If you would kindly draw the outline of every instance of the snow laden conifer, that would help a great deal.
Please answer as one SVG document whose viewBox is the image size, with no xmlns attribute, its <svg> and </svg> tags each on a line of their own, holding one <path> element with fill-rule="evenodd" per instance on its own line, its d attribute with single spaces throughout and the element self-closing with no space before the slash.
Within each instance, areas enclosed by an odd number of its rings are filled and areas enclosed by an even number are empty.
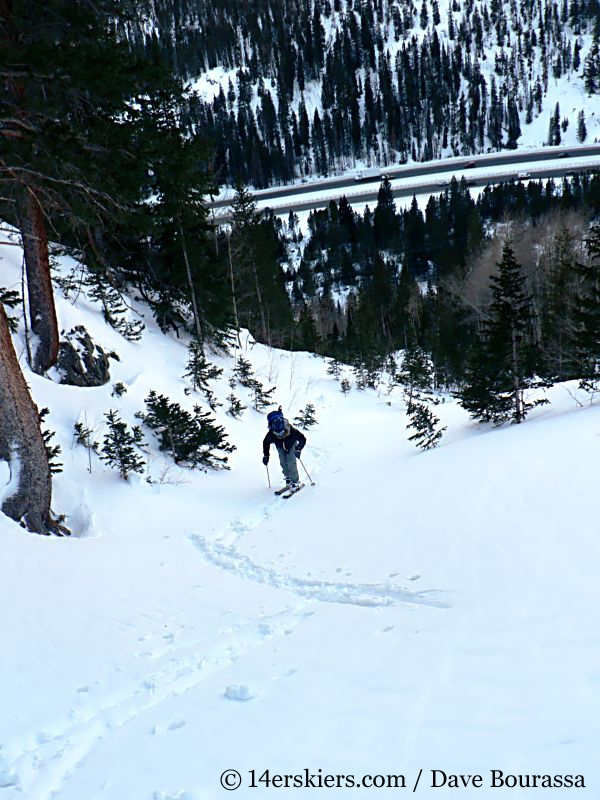
<svg viewBox="0 0 600 800">
<path fill-rule="evenodd" d="M 160 450 L 170 454 L 176 464 L 193 468 L 229 469 L 226 454 L 235 450 L 235 446 L 229 443 L 224 428 L 216 424 L 209 412 L 203 412 L 200 406 L 195 405 L 192 414 L 166 397 L 152 390 L 146 399 L 146 412 L 136 415 L 157 435 Z"/>
<path fill-rule="evenodd" d="M 137 451 L 144 446 L 143 435 L 140 426 L 133 426 L 132 430 L 125 422 L 121 420 L 115 411 L 111 409 L 105 416 L 108 424 L 108 432 L 105 434 L 100 456 L 111 468 L 118 470 L 122 479 L 127 480 L 131 473 L 141 473 L 144 469 L 144 461 Z"/>
<path fill-rule="evenodd" d="M 396 381 L 402 384 L 406 403 L 406 409 L 409 420 L 407 424 L 407 430 L 414 430 L 413 434 L 407 438 L 419 448 L 425 450 L 437 446 L 446 428 L 439 428 L 440 421 L 430 408 L 439 404 L 439 399 L 433 395 L 434 375 L 430 357 L 420 348 L 416 346 L 405 352 L 400 371 L 396 374 Z"/>
</svg>

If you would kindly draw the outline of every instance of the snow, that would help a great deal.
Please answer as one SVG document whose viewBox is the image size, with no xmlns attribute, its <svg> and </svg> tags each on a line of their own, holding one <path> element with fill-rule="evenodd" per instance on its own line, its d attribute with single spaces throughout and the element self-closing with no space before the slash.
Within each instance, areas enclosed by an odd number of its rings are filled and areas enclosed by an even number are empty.
<svg viewBox="0 0 600 800">
<path fill-rule="evenodd" d="M 81 295 L 74 306 L 56 291 L 61 328 L 83 323 L 96 343 L 119 354 L 106 387 L 86 389 L 60 385 L 25 372 L 37 405 L 51 408 L 45 424 L 56 430 L 65 472 L 55 478 L 54 509 L 66 514 L 72 538 L 31 536 L 1 514 L 0 623 L 3 639 L 0 691 L 0 800 L 206 800 L 224 796 L 219 780 L 224 770 L 238 770 L 244 782 L 235 797 L 269 796 L 264 784 L 250 789 L 251 771 L 285 775 L 405 775 L 409 792 L 422 768 L 417 797 L 455 797 L 448 786 L 432 789 L 432 770 L 483 776 L 479 798 L 522 797 L 522 792 L 490 787 L 490 769 L 510 774 L 583 774 L 588 788 L 577 796 L 599 795 L 600 611 L 597 571 L 600 549 L 595 510 L 600 414 L 570 383 L 549 390 L 550 405 L 538 408 L 524 425 L 496 429 L 474 425 L 451 397 L 436 408 L 447 432 L 438 449 L 420 454 L 406 441 L 405 410 L 399 395 L 384 388 L 342 394 L 319 357 L 267 349 L 244 337 L 244 353 L 263 382 L 277 385 L 277 400 L 291 418 L 308 402 L 315 405 L 318 425 L 310 429 L 303 461 L 315 482 L 290 500 L 273 497 L 260 456 L 266 417 L 249 409 L 239 421 L 216 413 L 238 449 L 230 456 L 231 472 L 203 473 L 174 468 L 153 448 L 147 462 L 152 484 L 141 475 L 124 482 L 94 456 L 90 475 L 86 451 L 73 441 L 73 422 L 84 419 L 101 440 L 105 412 L 112 407 L 131 424 L 151 387 L 188 407 L 203 399 L 185 395 L 186 342 L 160 334 L 144 306 L 132 304 L 147 324 L 141 342 L 127 342 L 103 322 L 98 306 Z M 16 247 L 1 250 L 2 285 L 19 287 L 21 254 Z M 232 358 L 213 357 L 226 373 L 215 383 L 220 397 L 227 395 Z M 318 797 L 348 797 L 344 787 L 313 790 Z M 276 456 L 268 463 L 273 488 L 281 484 Z M 128 386 L 122 398 L 110 396 L 113 382 Z"/>
</svg>

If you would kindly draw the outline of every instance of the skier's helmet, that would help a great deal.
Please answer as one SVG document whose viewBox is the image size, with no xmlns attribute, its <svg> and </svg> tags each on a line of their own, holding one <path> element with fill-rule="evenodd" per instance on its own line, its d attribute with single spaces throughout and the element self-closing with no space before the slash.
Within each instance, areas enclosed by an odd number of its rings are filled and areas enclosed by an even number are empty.
<svg viewBox="0 0 600 800">
<path fill-rule="evenodd" d="M 270 412 L 267 417 L 268 425 L 270 429 L 275 435 L 280 437 L 285 435 L 286 421 L 280 408 L 276 411 Z"/>
</svg>

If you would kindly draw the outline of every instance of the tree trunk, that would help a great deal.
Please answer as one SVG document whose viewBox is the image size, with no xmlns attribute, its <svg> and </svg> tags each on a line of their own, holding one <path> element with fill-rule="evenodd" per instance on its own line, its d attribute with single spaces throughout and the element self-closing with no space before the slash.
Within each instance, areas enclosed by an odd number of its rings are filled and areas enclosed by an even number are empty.
<svg viewBox="0 0 600 800">
<path fill-rule="evenodd" d="M 31 369 L 38 374 L 42 374 L 55 364 L 58 356 L 59 342 L 58 326 L 51 279 L 47 235 L 43 210 L 33 187 L 26 183 L 17 195 L 19 223 L 23 245 L 27 278 L 30 324 L 35 339 L 31 344 Z"/>
<path fill-rule="evenodd" d="M 50 512 L 51 494 L 51 476 L 47 453 L 41 431 L 39 413 L 31 398 L 14 349 L 4 308 L 0 303 L 0 459 L 8 463 L 10 471 L 10 483 L 0 509 L 9 517 L 24 524 L 29 530 L 40 533 L 48 533 L 60 527 L 52 520 Z"/>
<path fill-rule="evenodd" d="M 196 336 L 199 343 L 204 343 L 204 333 L 201 316 L 192 274 L 191 266 L 188 255 L 183 228 L 180 218 L 178 218 L 178 224 L 181 241 L 181 243 L 189 289 L 190 291 Z"/>
</svg>

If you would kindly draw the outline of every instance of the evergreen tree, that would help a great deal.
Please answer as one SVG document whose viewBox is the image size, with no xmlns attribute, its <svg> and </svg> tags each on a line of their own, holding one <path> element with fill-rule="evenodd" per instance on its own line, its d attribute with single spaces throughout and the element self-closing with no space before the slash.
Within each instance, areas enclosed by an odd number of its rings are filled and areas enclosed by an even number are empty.
<svg viewBox="0 0 600 800">
<path fill-rule="evenodd" d="M 240 400 L 231 392 L 227 397 L 228 406 L 225 412 L 230 416 L 236 418 L 240 418 L 243 412 L 246 408 Z"/>
<path fill-rule="evenodd" d="M 140 426 L 135 426 L 130 430 L 128 425 L 120 419 L 114 410 L 111 410 L 105 415 L 108 423 L 108 432 L 104 437 L 100 458 L 112 468 L 117 470 L 123 480 L 128 480 L 130 473 L 140 473 L 144 471 L 144 461 L 135 450 L 144 447 L 143 436 Z"/>
<path fill-rule="evenodd" d="M 235 366 L 233 370 L 233 374 L 240 385 L 246 388 L 251 388 L 256 379 L 255 378 L 250 361 L 240 355 L 237 359 Z"/>
<path fill-rule="evenodd" d="M 190 377 L 192 382 L 193 389 L 201 391 L 204 395 L 208 403 L 213 411 L 219 404 L 214 393 L 209 387 L 208 382 L 217 378 L 222 374 L 223 370 L 208 362 L 204 353 L 204 349 L 201 343 L 193 337 L 190 341 L 188 357 L 187 370 L 183 377 Z"/>
<path fill-rule="evenodd" d="M 580 143 L 584 143 L 587 137 L 587 129 L 585 121 L 585 114 L 583 108 L 578 114 L 577 137 L 577 141 Z"/>
<path fill-rule="evenodd" d="M 589 258 L 574 265 L 576 283 L 573 313 L 575 329 L 573 337 L 573 348 L 582 387 L 593 392 L 597 391 L 600 377 L 600 224 L 595 224 L 586 241 Z"/>
<path fill-rule="evenodd" d="M 295 425 L 305 430 L 307 430 L 317 424 L 315 412 L 315 408 L 313 404 L 308 403 L 304 408 L 300 410 L 297 416 L 293 419 Z"/>
<path fill-rule="evenodd" d="M 521 423 L 531 408 L 546 401 L 542 399 L 529 404 L 525 397 L 526 390 L 537 385 L 534 379 L 536 356 L 531 325 L 531 301 L 525 290 L 525 282 L 511 246 L 508 242 L 504 246 L 501 261 L 497 263 L 498 272 L 490 278 L 492 300 L 483 329 L 481 338 L 474 348 L 463 387 L 459 394 L 461 404 L 474 418 L 499 424 L 509 419 L 516 423 Z"/>
<path fill-rule="evenodd" d="M 407 438 L 422 450 L 427 450 L 436 447 L 442 437 L 446 427 L 439 428 L 439 418 L 432 412 L 427 403 L 422 400 L 414 400 L 407 408 L 407 414 L 409 418 L 407 428 L 416 431 Z"/>
<path fill-rule="evenodd" d="M 194 468 L 230 469 L 227 465 L 227 456 L 220 453 L 231 453 L 236 448 L 228 442 L 226 433 L 222 426 L 216 425 L 210 415 L 196 405 L 191 413 L 166 397 L 152 390 L 146 399 L 146 413 L 139 412 L 137 416 L 158 436 L 159 449 L 170 454 L 176 464 Z"/>
</svg>

